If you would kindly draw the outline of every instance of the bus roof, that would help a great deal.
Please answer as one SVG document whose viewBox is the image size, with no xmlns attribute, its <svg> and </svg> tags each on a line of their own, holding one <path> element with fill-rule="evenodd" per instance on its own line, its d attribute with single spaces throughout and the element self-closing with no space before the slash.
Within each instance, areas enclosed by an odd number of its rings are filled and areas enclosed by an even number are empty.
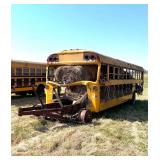
<svg viewBox="0 0 160 160">
<path fill-rule="evenodd" d="M 139 70 L 143 71 L 144 70 L 143 67 L 130 63 L 117 59 L 107 56 L 106 56 L 99 54 L 99 56 L 101 60 L 102 64 L 103 63 L 111 64 L 115 66 L 119 66 L 132 69 Z"/>
<path fill-rule="evenodd" d="M 17 60 L 11 60 L 11 63 L 24 63 L 31 64 L 35 64 L 39 65 L 37 64 L 42 65 L 46 65 L 48 63 L 40 62 L 35 62 L 31 61 Z"/>
<path fill-rule="evenodd" d="M 77 53 L 93 53 L 98 54 L 98 53 L 91 50 L 77 49 L 71 49 L 69 50 L 65 50 L 54 53 L 57 54 L 65 54 L 69 53 L 71 54 L 74 53 L 72 54 Z"/>
<path fill-rule="evenodd" d="M 65 50 L 58 52 L 55 53 L 50 55 L 47 60 L 47 62 L 49 58 L 54 55 L 68 55 L 66 54 L 70 55 L 78 53 L 84 54 L 88 53 L 86 54 L 92 54 L 97 56 L 98 57 L 97 60 L 98 60 L 102 63 L 109 64 L 116 66 L 120 66 L 121 67 L 133 69 L 142 71 L 144 70 L 143 67 L 130 63 L 117 59 L 107 56 L 98 53 L 90 50 L 76 49 L 72 49 L 68 50 Z"/>
</svg>

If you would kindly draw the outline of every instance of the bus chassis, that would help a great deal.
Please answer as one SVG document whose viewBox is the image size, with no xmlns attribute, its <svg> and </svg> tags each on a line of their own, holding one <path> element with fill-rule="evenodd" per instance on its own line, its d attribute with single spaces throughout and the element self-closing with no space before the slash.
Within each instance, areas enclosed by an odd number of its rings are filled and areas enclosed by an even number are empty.
<svg viewBox="0 0 160 160">
<path fill-rule="evenodd" d="M 33 89 L 37 98 L 39 99 L 40 103 L 41 104 L 35 105 L 31 106 L 33 107 L 23 108 L 19 108 L 18 113 L 19 116 L 28 115 L 42 116 L 46 118 L 47 119 L 55 120 L 59 120 L 60 122 L 75 121 L 75 122 L 88 123 L 92 121 L 92 116 L 91 111 L 88 110 L 83 103 L 86 99 L 86 95 L 84 95 L 82 99 L 79 103 L 74 103 L 73 105 L 72 101 L 68 100 L 69 99 L 60 98 L 55 89 L 54 92 L 57 99 L 55 99 L 53 103 L 47 104 L 43 104 L 43 103 L 40 97 L 35 90 L 33 86 Z"/>
</svg>

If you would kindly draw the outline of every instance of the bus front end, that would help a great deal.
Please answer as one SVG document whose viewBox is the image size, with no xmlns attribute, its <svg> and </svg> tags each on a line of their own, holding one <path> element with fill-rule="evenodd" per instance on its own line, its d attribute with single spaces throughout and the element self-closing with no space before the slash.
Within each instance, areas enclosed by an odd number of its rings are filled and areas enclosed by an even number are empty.
<svg viewBox="0 0 160 160">
<path fill-rule="evenodd" d="M 46 98 L 46 103 L 35 107 L 31 107 L 30 109 L 21 108 L 19 114 L 20 115 L 28 115 L 30 114 L 39 116 L 43 116 L 48 119 L 57 119 L 61 121 L 69 121 L 67 120 L 83 122 L 84 123 L 91 122 L 92 118 L 92 112 L 99 112 L 99 84 L 98 82 L 100 69 L 100 65 L 97 59 L 97 55 L 93 53 L 88 53 L 84 54 L 83 52 L 79 51 L 77 52 L 73 52 L 57 54 L 53 54 L 48 57 L 47 62 L 46 80 L 47 79 L 45 90 Z"/>
</svg>

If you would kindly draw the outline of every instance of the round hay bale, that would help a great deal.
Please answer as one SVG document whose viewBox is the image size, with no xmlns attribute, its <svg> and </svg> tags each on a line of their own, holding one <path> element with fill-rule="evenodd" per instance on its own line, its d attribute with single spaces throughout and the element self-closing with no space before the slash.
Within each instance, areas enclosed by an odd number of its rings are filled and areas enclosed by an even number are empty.
<svg viewBox="0 0 160 160">
<path fill-rule="evenodd" d="M 61 66 L 57 68 L 54 73 L 55 79 L 58 83 L 67 84 L 72 83 L 77 81 L 86 80 L 92 80 L 92 74 L 84 67 L 86 66 Z"/>
<path fill-rule="evenodd" d="M 54 75 L 55 79 L 58 83 L 67 84 L 79 81 L 86 80 L 91 81 L 93 78 L 92 74 L 90 69 L 89 71 L 87 66 L 60 66 L 55 70 Z M 78 99 L 87 92 L 86 87 L 82 85 L 77 85 L 79 86 L 75 86 L 67 87 L 65 92 L 65 96 L 66 96 L 73 100 Z"/>
</svg>

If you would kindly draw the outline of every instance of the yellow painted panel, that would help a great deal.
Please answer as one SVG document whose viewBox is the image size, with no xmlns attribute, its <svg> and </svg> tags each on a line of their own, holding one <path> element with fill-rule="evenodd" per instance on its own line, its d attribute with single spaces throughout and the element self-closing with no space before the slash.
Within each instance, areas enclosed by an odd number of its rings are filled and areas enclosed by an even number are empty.
<svg viewBox="0 0 160 160">
<path fill-rule="evenodd" d="M 99 97 L 99 85 L 88 85 L 87 88 L 89 102 L 89 106 L 86 107 L 93 112 L 99 112 L 99 102 L 100 104 Z"/>
<path fill-rule="evenodd" d="M 53 102 L 53 86 L 52 85 L 47 83 L 46 87 L 47 86 L 45 89 L 46 99 L 46 104 L 54 103 Z"/>
<path fill-rule="evenodd" d="M 15 87 L 11 89 L 11 93 L 22 92 L 20 91 L 26 92 L 24 91 L 28 92 L 26 91 L 32 91 L 33 90 L 32 86 L 27 87 L 23 86 L 21 88 L 17 88 L 15 85 Z M 44 84 L 43 85 L 47 84 L 45 83 L 47 82 L 36 82 L 34 86 L 35 90 L 37 89 L 38 85 Z M 13 79 L 15 79 L 14 77 Z"/>
<path fill-rule="evenodd" d="M 132 94 L 130 95 L 125 96 L 110 100 L 105 103 L 101 103 L 100 106 L 100 111 L 110 108 L 123 103 L 131 99 L 132 99 Z"/>
<path fill-rule="evenodd" d="M 11 89 L 11 93 L 14 93 L 22 91 L 32 91 L 33 90 L 32 87 L 21 87 L 23 88 L 19 88 Z"/>
<path fill-rule="evenodd" d="M 70 54 L 60 54 L 59 56 L 59 60 L 60 62 L 63 61 L 61 62 L 66 61 L 71 61 L 69 60 L 76 61 L 83 61 L 83 54 L 82 53 L 72 54 L 74 53 Z"/>
</svg>

